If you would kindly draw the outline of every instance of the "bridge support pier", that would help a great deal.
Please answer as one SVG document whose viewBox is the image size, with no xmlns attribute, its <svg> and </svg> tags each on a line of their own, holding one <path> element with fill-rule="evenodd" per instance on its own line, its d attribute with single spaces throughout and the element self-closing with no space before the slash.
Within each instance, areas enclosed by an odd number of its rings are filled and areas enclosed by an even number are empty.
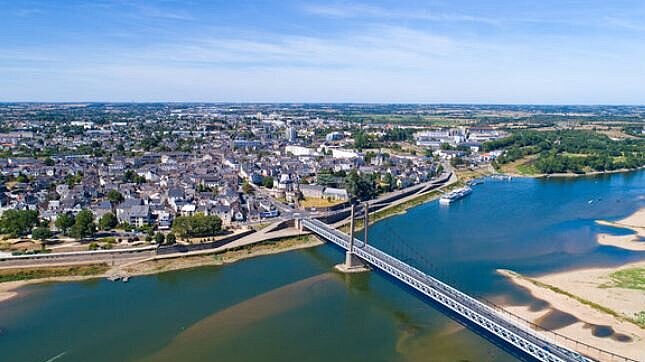
<svg viewBox="0 0 645 362">
<path fill-rule="evenodd" d="M 366 272 L 371 270 L 368 265 L 364 263 L 361 259 L 351 252 L 347 251 L 346 253 L 345 262 L 341 264 L 336 265 L 335 269 L 343 273 L 357 273 Z"/>
<path fill-rule="evenodd" d="M 345 262 L 342 264 L 335 265 L 335 269 L 341 272 L 346 273 L 352 273 L 365 272 L 370 270 L 369 266 L 363 262 L 360 258 L 355 255 L 353 251 L 354 247 L 355 214 L 355 205 L 352 204 L 351 209 L 350 234 L 349 235 L 350 239 L 349 245 L 349 249 L 346 253 L 345 258 Z M 364 226 L 366 231 L 365 233 L 367 237 L 367 217 L 366 217 Z M 367 215 L 368 209 L 366 208 L 365 212 Z"/>
</svg>

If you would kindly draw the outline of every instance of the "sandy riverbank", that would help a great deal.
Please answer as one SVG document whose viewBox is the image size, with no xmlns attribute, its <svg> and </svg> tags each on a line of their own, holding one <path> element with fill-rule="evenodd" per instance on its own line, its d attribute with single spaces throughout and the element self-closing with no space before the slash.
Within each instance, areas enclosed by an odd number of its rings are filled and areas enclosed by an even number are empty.
<svg viewBox="0 0 645 362">
<path fill-rule="evenodd" d="M 104 273 L 96 275 L 74 276 L 63 276 L 12 281 L 0 283 L 0 303 L 19 295 L 18 289 L 27 285 L 51 282 L 64 282 L 85 280 L 105 277 L 116 274 L 125 274 L 134 276 L 155 274 L 170 271 L 213 265 L 229 264 L 241 260 L 266 255 L 270 255 L 300 249 L 318 246 L 324 243 L 316 237 L 307 235 L 287 238 L 281 240 L 264 242 L 243 248 L 202 255 L 190 256 L 181 256 L 173 258 L 145 259 L 117 266 Z"/>
<path fill-rule="evenodd" d="M 645 237 L 645 208 L 642 208 L 628 217 L 618 221 L 610 222 L 611 221 L 598 220 L 597 223 L 604 225 L 629 229 L 635 231 L 634 235 L 617 236 L 608 234 L 600 234 L 597 240 L 599 244 L 613 246 L 625 249 L 637 251 L 645 251 L 645 242 L 639 240 Z"/>
<path fill-rule="evenodd" d="M 101 278 L 106 276 L 102 274 L 100 275 L 69 276 L 51 277 L 4 282 L 0 283 L 0 303 L 6 301 L 19 295 L 18 289 L 27 285 L 54 282 L 68 282 Z"/>
<path fill-rule="evenodd" d="M 561 334 L 592 346 L 640 361 L 645 361 L 645 325 L 637 325 L 637 313 L 645 312 L 645 289 L 624 288 L 615 277 L 617 272 L 645 269 L 645 261 L 616 268 L 597 268 L 558 273 L 531 278 L 506 270 L 497 270 L 500 274 L 504 275 L 516 285 L 528 291 L 534 298 L 548 302 L 544 308 L 522 305 L 504 305 L 506 310 L 536 324 L 543 324 Z M 563 319 L 560 312 L 573 316 L 578 321 L 555 327 L 548 325 L 550 317 Z M 609 327 L 614 333 L 607 337 L 594 336 L 594 332 Z M 585 348 L 580 352 L 587 353 Z"/>
<path fill-rule="evenodd" d="M 574 317 L 579 321 L 557 328 L 557 332 L 587 344 L 638 360 L 645 360 L 645 260 L 615 268 L 593 268 L 556 273 L 531 278 L 506 270 L 497 270 L 515 284 L 529 291 L 535 298 L 548 302 L 548 306 L 537 310 L 528 306 L 506 306 L 505 309 L 535 323 L 544 323 L 556 313 L 563 312 Z M 598 235 L 598 243 L 631 250 L 645 251 L 645 243 L 638 240 L 645 236 L 645 207 L 630 216 L 616 222 L 598 221 L 599 224 L 631 229 L 635 234 L 623 236 L 604 234 Z M 606 326 L 613 329 L 614 334 L 609 337 L 594 336 L 593 326 Z"/>
<path fill-rule="evenodd" d="M 17 293 L 15 292 L 0 292 L 0 303 L 13 297 L 17 295 Z"/>
</svg>

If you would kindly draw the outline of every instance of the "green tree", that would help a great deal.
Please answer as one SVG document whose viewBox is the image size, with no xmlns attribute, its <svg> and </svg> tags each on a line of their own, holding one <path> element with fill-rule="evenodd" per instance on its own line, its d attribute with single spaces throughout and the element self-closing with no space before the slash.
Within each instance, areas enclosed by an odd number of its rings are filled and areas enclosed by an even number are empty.
<svg viewBox="0 0 645 362">
<path fill-rule="evenodd" d="M 354 136 L 354 147 L 359 150 L 366 148 L 372 147 L 371 141 L 369 136 L 362 131 L 358 131 Z"/>
<path fill-rule="evenodd" d="M 272 189 L 274 185 L 274 181 L 273 177 L 269 176 L 265 176 L 267 177 L 264 177 L 262 182 L 263 186 L 270 189 L 271 187 Z"/>
<path fill-rule="evenodd" d="M 154 237 L 155 242 L 158 244 L 163 244 L 165 240 L 165 237 L 163 233 L 159 232 L 157 232 Z"/>
<path fill-rule="evenodd" d="M 23 173 L 19 173 L 19 174 L 16 178 L 16 182 L 21 183 L 27 183 L 29 182 L 29 178 L 24 174 Z"/>
<path fill-rule="evenodd" d="M 94 222 L 94 217 L 92 212 L 88 209 L 84 209 L 76 215 L 74 224 L 71 228 L 70 235 L 78 239 L 83 239 L 92 236 L 96 231 L 96 226 Z"/>
<path fill-rule="evenodd" d="M 117 204 L 122 202 L 124 199 L 123 195 L 118 191 L 116 190 L 110 190 L 107 194 L 107 199 L 113 203 L 113 204 Z"/>
<path fill-rule="evenodd" d="M 123 178 L 124 182 L 142 184 L 146 182 L 146 180 L 144 176 L 142 176 L 138 175 L 134 170 L 128 169 L 124 174 Z"/>
<path fill-rule="evenodd" d="M 35 228 L 32 231 L 32 238 L 34 239 L 43 241 L 52 237 L 52 233 L 50 229 L 47 227 L 40 226 Z"/>
<path fill-rule="evenodd" d="M 357 172 L 354 168 L 347 176 L 345 180 L 349 191 L 355 197 L 361 200 L 367 200 L 373 197 L 376 193 L 376 189 L 374 181 L 367 175 L 359 176 Z"/>
<path fill-rule="evenodd" d="M 111 212 L 109 212 L 105 214 L 99 219 L 99 225 L 100 229 L 105 230 L 110 230 L 114 228 L 118 225 L 118 221 L 116 216 Z"/>
<path fill-rule="evenodd" d="M 137 175 L 133 170 L 129 169 L 124 173 L 123 180 L 125 182 L 132 183 Z"/>
<path fill-rule="evenodd" d="M 0 218 L 0 230 L 4 233 L 16 237 L 27 235 L 38 222 L 38 212 L 34 210 L 6 210 Z"/>
<path fill-rule="evenodd" d="M 248 181 L 245 181 L 242 186 L 242 189 L 245 194 L 249 194 L 253 193 L 253 188 L 249 183 Z"/>
<path fill-rule="evenodd" d="M 73 215 L 66 213 L 62 213 L 57 216 L 55 223 L 56 228 L 57 228 L 63 232 L 63 234 L 67 235 L 68 231 L 74 224 L 75 220 Z"/>
<path fill-rule="evenodd" d="M 175 234 L 171 232 L 172 233 L 168 233 L 166 237 L 166 243 L 171 245 L 176 243 L 176 238 Z"/>
<path fill-rule="evenodd" d="M 333 175 L 331 170 L 329 169 L 322 169 L 317 173 L 316 178 L 316 183 L 320 185 L 325 186 L 335 185 L 336 181 L 335 177 Z"/>
<path fill-rule="evenodd" d="M 83 172 L 79 171 L 75 174 L 68 174 L 65 176 L 63 181 L 70 187 L 72 187 L 76 184 L 78 184 L 82 182 L 83 178 Z"/>
<path fill-rule="evenodd" d="M 394 190 L 396 184 L 395 180 L 393 176 L 390 172 L 387 172 L 385 175 L 385 181 L 384 179 L 386 189 L 385 191 L 389 192 Z"/>
<path fill-rule="evenodd" d="M 190 237 L 213 236 L 221 230 L 222 221 L 218 216 L 210 215 L 205 215 L 202 213 L 196 213 L 195 215 L 189 216 L 179 216 L 174 220 L 172 228 L 176 234 L 182 237 Z"/>
<path fill-rule="evenodd" d="M 55 165 L 55 161 L 49 157 L 48 157 L 44 160 L 44 164 L 47 166 L 51 166 L 50 167 Z"/>
<path fill-rule="evenodd" d="M 369 151 L 370 152 L 366 152 L 364 156 L 364 160 L 366 164 L 370 164 L 371 160 L 376 156 L 376 153 Z"/>
</svg>

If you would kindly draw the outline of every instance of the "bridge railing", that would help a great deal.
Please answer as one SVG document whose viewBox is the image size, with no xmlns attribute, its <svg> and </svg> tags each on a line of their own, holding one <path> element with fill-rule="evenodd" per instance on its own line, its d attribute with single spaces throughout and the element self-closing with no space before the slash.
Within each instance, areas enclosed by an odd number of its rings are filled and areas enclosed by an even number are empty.
<svg viewBox="0 0 645 362">
<path fill-rule="evenodd" d="M 550 336 L 554 343 L 564 345 L 599 361 L 622 362 L 640 362 L 638 361 L 588 344 L 574 339 L 552 330 L 545 328 L 518 315 L 513 313 L 489 300 L 483 297 L 477 297 L 481 302 L 486 304 L 490 307 L 494 309 L 499 313 L 504 314 L 519 324 L 523 324 L 528 328 L 538 331 L 543 334 Z"/>
</svg>

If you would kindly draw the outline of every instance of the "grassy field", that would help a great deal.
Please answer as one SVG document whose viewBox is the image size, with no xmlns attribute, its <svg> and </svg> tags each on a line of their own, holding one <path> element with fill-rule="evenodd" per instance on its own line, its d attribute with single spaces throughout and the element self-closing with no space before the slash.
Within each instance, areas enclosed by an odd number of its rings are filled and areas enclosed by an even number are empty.
<svg viewBox="0 0 645 362">
<path fill-rule="evenodd" d="M 104 274 L 109 268 L 107 264 L 94 264 L 90 265 L 69 266 L 57 267 L 26 268 L 12 269 L 8 269 L 0 270 L 0 282 L 4 282 L 24 280 L 44 278 L 68 276 L 87 276 Z"/>
<path fill-rule="evenodd" d="M 500 166 L 500 170 L 502 173 L 511 174 L 527 175 L 529 176 L 534 175 L 538 175 L 539 171 L 533 166 L 533 161 L 537 158 L 536 154 L 531 156 L 528 156 L 519 160 L 507 163 Z"/>
<path fill-rule="evenodd" d="M 492 174 L 492 169 L 486 168 L 478 168 L 476 169 L 460 169 L 455 171 L 459 179 L 460 180 L 466 182 L 471 180 L 480 178 Z"/>
<path fill-rule="evenodd" d="M 251 226 L 253 230 L 257 231 L 261 230 L 270 225 L 271 225 L 271 222 L 266 222 L 262 223 L 254 224 Z"/>
<path fill-rule="evenodd" d="M 305 208 L 312 208 L 329 207 L 337 205 L 342 203 L 345 201 L 339 200 L 329 200 L 322 198 L 307 198 L 304 200 L 299 201 L 299 206 Z"/>
<path fill-rule="evenodd" d="M 610 274 L 611 282 L 602 287 L 611 287 L 642 290 L 645 290 L 645 268 L 632 268 L 613 272 L 615 273 Z"/>
</svg>

